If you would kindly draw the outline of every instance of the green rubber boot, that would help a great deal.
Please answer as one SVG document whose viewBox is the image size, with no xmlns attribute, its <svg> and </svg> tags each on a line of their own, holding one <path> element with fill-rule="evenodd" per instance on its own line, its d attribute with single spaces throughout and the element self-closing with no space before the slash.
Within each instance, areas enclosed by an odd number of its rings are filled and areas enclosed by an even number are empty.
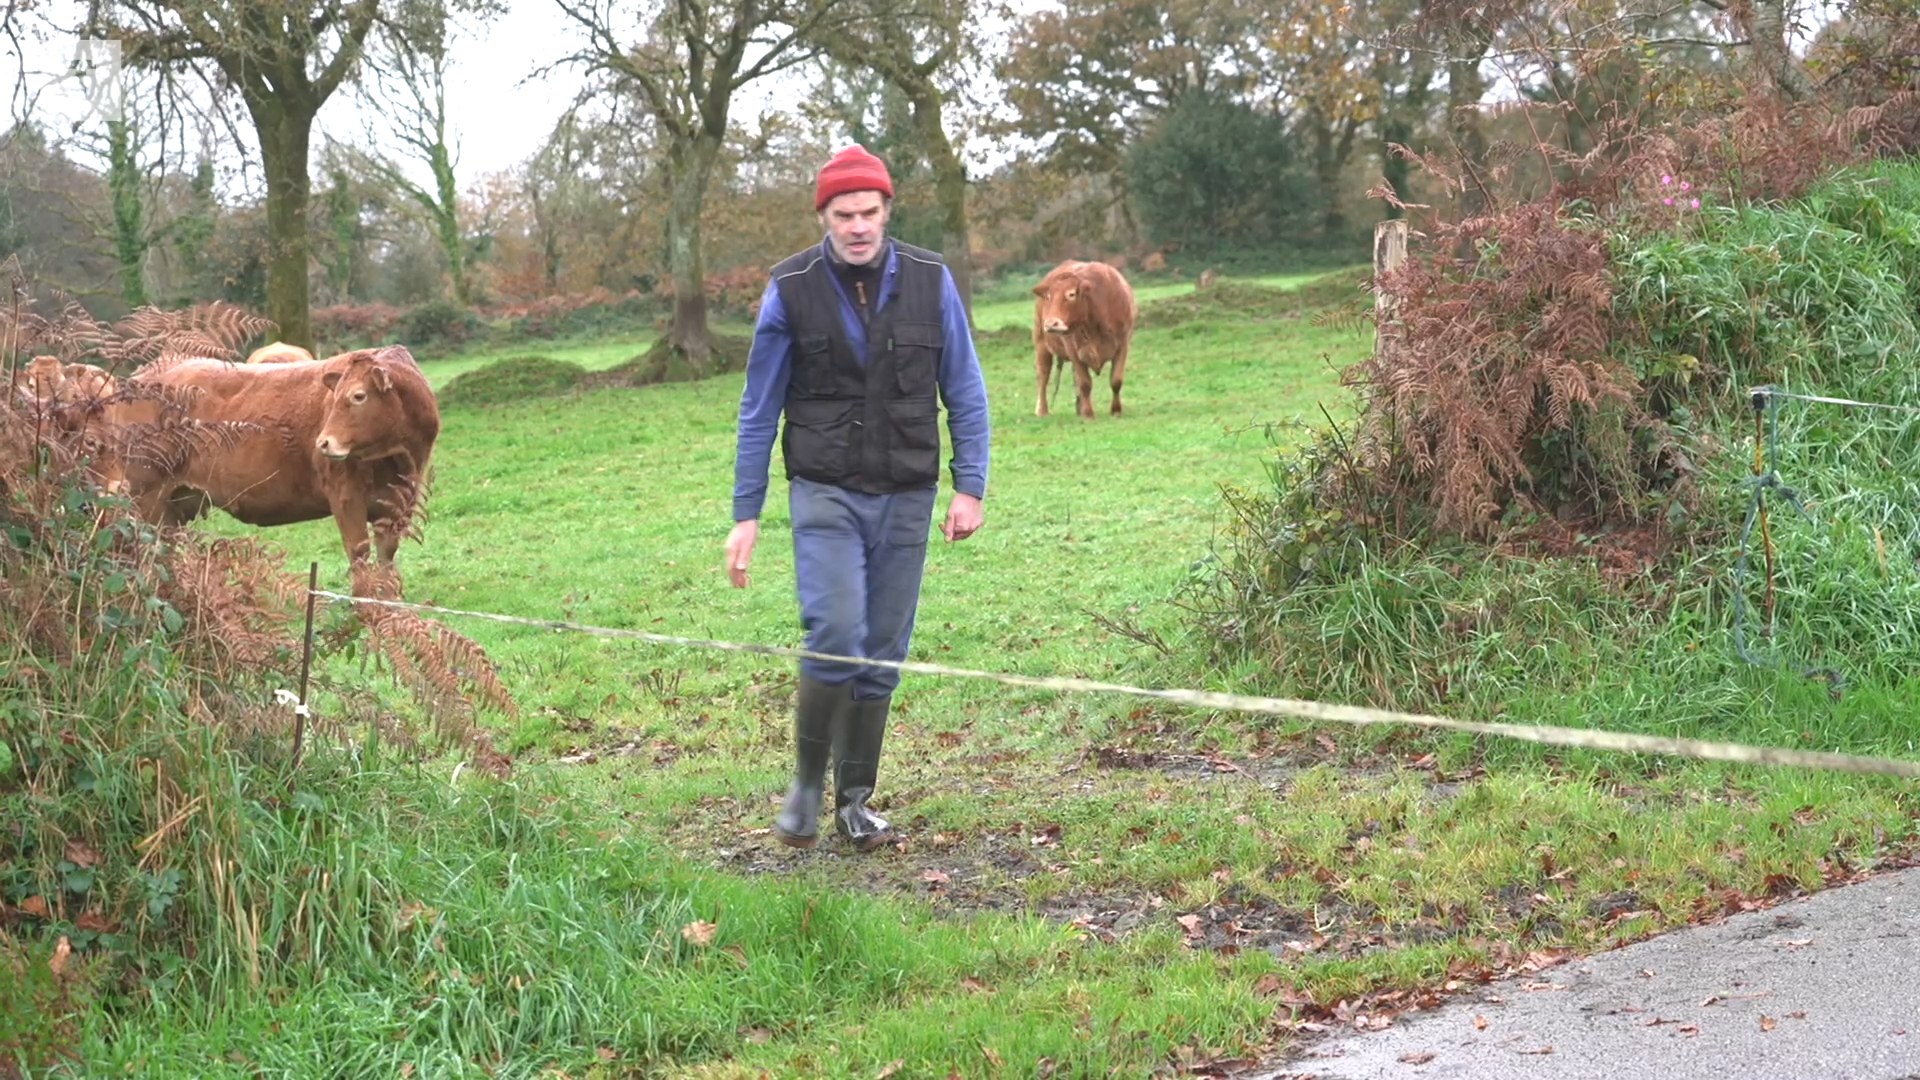
<svg viewBox="0 0 1920 1080">
<path fill-rule="evenodd" d="M 894 839 L 889 823 L 865 805 L 875 791 L 878 764 L 891 700 L 890 696 L 871 700 L 852 700 L 839 738 L 835 739 L 835 779 L 836 829 L 858 850 L 864 852 L 872 850 Z"/>
<path fill-rule="evenodd" d="M 824 795 L 825 772 L 829 761 L 833 731 L 852 704 L 848 685 L 830 686 L 802 674 L 796 696 L 794 737 L 797 767 L 783 806 L 773 823 L 773 832 L 782 843 L 799 849 L 815 846 Z"/>
</svg>

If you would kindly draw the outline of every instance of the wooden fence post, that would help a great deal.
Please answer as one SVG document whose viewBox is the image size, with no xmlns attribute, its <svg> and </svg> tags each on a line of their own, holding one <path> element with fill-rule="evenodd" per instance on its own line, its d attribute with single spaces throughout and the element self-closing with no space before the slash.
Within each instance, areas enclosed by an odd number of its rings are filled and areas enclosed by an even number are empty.
<svg viewBox="0 0 1920 1080">
<path fill-rule="evenodd" d="M 1375 281 L 1399 267 L 1406 258 L 1409 226 L 1405 218 L 1383 220 L 1376 225 L 1373 252 L 1373 273 Z M 1375 356 L 1380 354 L 1387 335 L 1387 329 L 1395 314 L 1395 301 L 1387 294 L 1375 291 L 1375 317 L 1376 327 Z"/>
</svg>

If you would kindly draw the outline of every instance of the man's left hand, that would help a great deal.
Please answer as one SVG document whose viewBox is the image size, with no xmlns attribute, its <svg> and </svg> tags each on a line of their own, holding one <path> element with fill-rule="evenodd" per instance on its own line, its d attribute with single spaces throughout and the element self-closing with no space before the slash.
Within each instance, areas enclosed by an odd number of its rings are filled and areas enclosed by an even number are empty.
<svg viewBox="0 0 1920 1080">
<path fill-rule="evenodd" d="M 983 524 L 982 499 L 966 494 L 956 493 L 951 498 L 947 515 L 942 526 L 943 533 L 949 542 L 964 540 L 979 530 Z"/>
</svg>

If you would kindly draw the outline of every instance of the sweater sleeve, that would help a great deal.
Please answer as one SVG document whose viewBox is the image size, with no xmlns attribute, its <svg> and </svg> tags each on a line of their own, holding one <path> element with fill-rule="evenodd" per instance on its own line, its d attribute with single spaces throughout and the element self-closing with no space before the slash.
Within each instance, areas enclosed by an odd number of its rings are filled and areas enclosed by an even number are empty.
<svg viewBox="0 0 1920 1080">
<path fill-rule="evenodd" d="M 759 519 L 767 492 L 770 461 L 791 374 L 792 333 L 777 288 L 770 282 L 763 297 L 746 368 L 746 379 L 739 410 L 733 512 L 735 522 Z"/>
<path fill-rule="evenodd" d="M 944 285 L 943 321 L 944 347 L 938 378 L 941 396 L 948 411 L 948 428 L 952 444 L 950 470 L 955 491 L 979 498 L 985 497 L 990 455 L 990 416 L 983 372 L 972 338 L 965 309 L 949 270 L 942 266 Z"/>
</svg>

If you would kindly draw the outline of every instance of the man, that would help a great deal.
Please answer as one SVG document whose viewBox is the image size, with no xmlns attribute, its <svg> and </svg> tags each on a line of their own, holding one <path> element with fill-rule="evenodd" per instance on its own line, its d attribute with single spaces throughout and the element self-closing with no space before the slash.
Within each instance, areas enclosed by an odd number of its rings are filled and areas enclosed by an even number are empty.
<svg viewBox="0 0 1920 1080">
<path fill-rule="evenodd" d="M 797 588 L 807 650 L 840 656 L 900 662 L 907 654 L 919 594 L 939 473 L 939 402 L 948 409 L 953 489 L 942 531 L 949 542 L 963 540 L 982 527 L 990 429 L 984 381 L 958 293 L 941 256 L 885 237 L 893 189 L 884 163 L 856 145 L 833 157 L 817 175 L 815 201 L 825 240 L 775 265 L 758 317 L 740 409 L 732 531 L 725 546 L 732 585 L 744 589 L 766 491 L 773 438 L 783 413 L 782 450 L 790 497 Z M 796 771 L 773 831 L 787 845 L 809 848 L 816 843 L 827 765 L 833 763 L 836 829 L 858 850 L 869 851 L 891 840 L 890 825 L 867 805 L 875 789 L 882 740 L 898 669 L 802 660 L 795 712 Z"/>
</svg>

